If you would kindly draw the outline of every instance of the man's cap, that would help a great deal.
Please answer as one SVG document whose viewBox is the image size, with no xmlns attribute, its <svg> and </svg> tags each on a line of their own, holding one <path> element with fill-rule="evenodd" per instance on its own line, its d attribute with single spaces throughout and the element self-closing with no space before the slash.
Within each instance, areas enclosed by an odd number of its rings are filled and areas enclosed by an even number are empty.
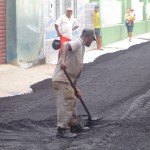
<svg viewBox="0 0 150 150">
<path fill-rule="evenodd" d="M 68 11 L 73 11 L 73 8 L 71 7 L 69 7 L 65 10 Z"/>
<path fill-rule="evenodd" d="M 88 36 L 93 37 L 93 40 L 96 40 L 95 36 L 94 31 L 93 29 L 85 29 L 82 31 L 82 35 L 84 35 Z"/>
<path fill-rule="evenodd" d="M 94 8 L 95 9 L 99 9 L 99 5 L 95 5 Z"/>
</svg>

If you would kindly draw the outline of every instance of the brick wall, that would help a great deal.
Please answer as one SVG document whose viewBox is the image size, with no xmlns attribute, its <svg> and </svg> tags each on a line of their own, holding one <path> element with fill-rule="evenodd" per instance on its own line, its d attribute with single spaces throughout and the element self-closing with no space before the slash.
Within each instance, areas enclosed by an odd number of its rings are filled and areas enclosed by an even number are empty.
<svg viewBox="0 0 150 150">
<path fill-rule="evenodd" d="M 0 0 L 0 64 L 1 64 L 6 62 L 6 0 Z"/>
</svg>

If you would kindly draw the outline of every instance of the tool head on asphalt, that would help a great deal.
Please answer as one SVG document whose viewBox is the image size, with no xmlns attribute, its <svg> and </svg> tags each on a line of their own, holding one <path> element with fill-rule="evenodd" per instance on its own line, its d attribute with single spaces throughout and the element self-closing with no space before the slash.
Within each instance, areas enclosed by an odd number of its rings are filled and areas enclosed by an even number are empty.
<svg viewBox="0 0 150 150">
<path fill-rule="evenodd" d="M 56 50 L 60 49 L 60 40 L 56 39 L 52 42 L 52 47 L 55 51 Z"/>
<path fill-rule="evenodd" d="M 95 125 L 101 120 L 102 120 L 102 118 L 92 117 L 91 116 L 91 115 L 83 100 L 82 101 L 82 97 L 80 96 L 78 96 L 79 99 L 86 112 L 88 116 L 88 118 L 85 126 L 91 127 Z M 71 79 L 66 70 L 64 70 L 64 72 L 70 83 L 76 94 L 78 92 L 74 84 Z"/>
<path fill-rule="evenodd" d="M 85 124 L 85 126 L 92 127 L 97 125 L 100 124 L 101 120 L 102 122 L 103 117 L 98 117 L 100 118 L 96 117 L 90 117 L 92 118 L 88 118 Z"/>
</svg>

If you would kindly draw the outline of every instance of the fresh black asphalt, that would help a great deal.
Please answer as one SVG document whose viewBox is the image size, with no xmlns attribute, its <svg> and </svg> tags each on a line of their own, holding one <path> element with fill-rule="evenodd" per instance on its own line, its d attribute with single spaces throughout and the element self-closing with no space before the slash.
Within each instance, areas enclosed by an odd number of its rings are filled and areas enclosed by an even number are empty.
<svg viewBox="0 0 150 150">
<path fill-rule="evenodd" d="M 95 123 L 91 130 L 85 133 L 80 134 L 76 139 L 59 139 L 55 137 L 56 131 L 56 108 L 51 79 L 48 79 L 31 86 L 33 93 L 29 94 L 11 97 L 0 98 L 0 150 L 149 150 L 150 144 L 149 136 L 150 138 L 150 42 L 139 44 L 131 47 L 127 50 L 117 52 L 103 55 L 96 59 L 93 63 L 85 64 L 84 68 L 78 83 L 82 93 L 82 98 L 84 101 L 92 116 L 103 118 Z M 86 113 L 79 100 L 78 105 L 78 112 L 81 123 L 85 123 Z"/>
</svg>

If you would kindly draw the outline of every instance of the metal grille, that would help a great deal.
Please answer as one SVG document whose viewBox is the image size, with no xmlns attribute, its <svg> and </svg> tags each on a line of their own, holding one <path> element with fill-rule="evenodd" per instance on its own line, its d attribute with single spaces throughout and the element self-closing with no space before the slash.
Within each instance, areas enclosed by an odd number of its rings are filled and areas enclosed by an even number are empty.
<svg viewBox="0 0 150 150">
<path fill-rule="evenodd" d="M 56 6 L 58 6 L 54 9 L 57 10 L 55 12 L 56 16 L 56 20 L 58 18 L 63 14 L 64 14 L 67 7 L 72 7 L 73 5 L 74 12 L 74 16 L 77 17 L 77 0 L 72 0 L 74 1 L 70 0 L 56 0 Z"/>
<path fill-rule="evenodd" d="M 77 17 L 77 0 L 74 0 L 74 17 L 78 18 Z"/>
<path fill-rule="evenodd" d="M 65 0 L 64 4 L 64 8 L 71 7 L 72 5 L 71 4 L 71 0 Z"/>
<path fill-rule="evenodd" d="M 56 0 L 56 4 L 57 8 L 55 12 L 56 12 L 56 19 L 59 18 L 60 14 L 60 0 Z"/>
</svg>

